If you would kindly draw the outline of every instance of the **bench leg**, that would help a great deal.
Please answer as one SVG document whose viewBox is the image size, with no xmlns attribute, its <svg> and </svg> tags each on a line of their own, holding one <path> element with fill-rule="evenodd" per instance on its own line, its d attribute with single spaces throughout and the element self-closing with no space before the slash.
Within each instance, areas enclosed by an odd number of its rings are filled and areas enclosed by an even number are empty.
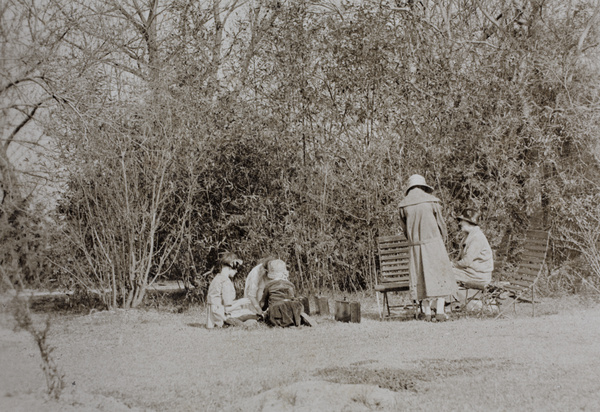
<svg viewBox="0 0 600 412">
<path fill-rule="evenodd" d="M 531 289 L 532 301 L 532 317 L 535 317 L 535 299 L 534 291 L 535 285 L 532 285 Z"/>
<path fill-rule="evenodd" d="M 389 304 L 389 302 L 387 292 L 384 292 L 384 304 L 387 309 L 388 317 L 392 316 L 391 315 Z"/>
<path fill-rule="evenodd" d="M 464 289 L 459 289 L 464 291 L 465 293 L 464 303 L 462 305 L 460 309 L 466 311 L 468 305 L 471 301 L 476 300 L 479 296 L 482 303 L 482 307 L 480 310 L 480 316 L 483 312 L 484 298 L 484 291 L 483 291 L 476 289 L 462 288 Z M 474 291 L 472 295 L 471 296 L 471 291 Z"/>
</svg>

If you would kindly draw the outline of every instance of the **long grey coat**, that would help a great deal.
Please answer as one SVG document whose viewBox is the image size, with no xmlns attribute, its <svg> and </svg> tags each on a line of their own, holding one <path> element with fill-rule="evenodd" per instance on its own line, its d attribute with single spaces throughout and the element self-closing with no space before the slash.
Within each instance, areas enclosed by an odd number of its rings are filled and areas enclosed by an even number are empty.
<svg viewBox="0 0 600 412">
<path fill-rule="evenodd" d="M 440 200 L 417 187 L 412 189 L 400 203 L 400 219 L 405 234 L 410 244 L 409 254 L 411 259 L 409 264 L 411 299 L 418 300 L 447 296 L 456 292 L 457 288 L 453 273 L 452 266 L 446 250 L 445 243 L 447 232 L 446 226 L 441 213 Z"/>
<path fill-rule="evenodd" d="M 492 279 L 492 272 L 494 268 L 493 261 L 493 253 L 486 236 L 477 225 L 467 236 L 462 245 L 459 258 L 453 270 L 456 280 L 471 282 L 476 282 L 489 283 Z"/>
</svg>

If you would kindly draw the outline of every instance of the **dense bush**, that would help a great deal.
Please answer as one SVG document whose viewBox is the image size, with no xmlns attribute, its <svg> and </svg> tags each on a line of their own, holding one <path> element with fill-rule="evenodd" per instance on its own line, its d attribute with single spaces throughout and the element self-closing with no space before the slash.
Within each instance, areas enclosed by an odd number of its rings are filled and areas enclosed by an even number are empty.
<svg viewBox="0 0 600 412">
<path fill-rule="evenodd" d="M 60 251 L 56 228 L 51 219 L 47 217 L 41 205 L 31 205 L 26 202 L 17 205 L 6 202 L 0 209 L 0 273 L 2 280 L 0 291 L 14 290 L 20 291 L 33 285 L 44 288 L 54 287 L 57 283 L 60 271 L 55 261 L 57 251 Z"/>
<path fill-rule="evenodd" d="M 87 289 L 112 290 L 106 297 L 107 306 L 137 306 L 152 280 L 167 277 L 207 287 L 219 252 L 236 250 L 250 266 L 266 254 L 286 259 L 299 288 L 357 290 L 373 286 L 376 270 L 375 237 L 398 232 L 397 208 L 408 175 L 422 173 L 441 199 L 451 235 L 449 251 L 456 253 L 458 229 L 453 218 L 468 206 L 483 211 L 482 225 L 499 256 L 511 260 L 514 240 L 537 217 L 552 233 L 551 265 L 558 267 L 580 255 L 591 265 L 587 277 L 598 278 L 593 212 L 598 174 L 599 78 L 596 9 L 585 2 L 536 1 L 466 2 L 364 2 L 316 5 L 307 1 L 255 2 L 253 8 L 232 9 L 224 3 L 207 4 L 182 0 L 165 5 L 157 1 L 134 2 L 108 13 L 100 0 L 87 10 L 74 1 L 61 56 L 70 55 L 72 66 L 53 67 L 64 104 L 56 106 L 48 131 L 58 140 L 69 185 L 61 202 L 62 228 L 73 246 L 70 276 Z M 77 81 L 63 73 L 69 68 L 77 72 Z"/>
</svg>

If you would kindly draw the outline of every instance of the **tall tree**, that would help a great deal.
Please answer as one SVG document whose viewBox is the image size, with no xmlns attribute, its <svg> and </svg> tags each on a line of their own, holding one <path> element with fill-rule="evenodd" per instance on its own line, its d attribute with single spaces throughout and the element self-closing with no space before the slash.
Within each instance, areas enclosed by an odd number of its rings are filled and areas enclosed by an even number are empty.
<svg viewBox="0 0 600 412">
<path fill-rule="evenodd" d="M 23 158 L 30 157 L 32 161 L 38 155 L 44 156 L 50 148 L 45 146 L 43 129 L 40 125 L 40 115 L 62 98 L 54 84 L 55 68 L 57 61 L 56 53 L 64 43 L 64 39 L 71 27 L 63 25 L 59 18 L 59 13 L 53 1 L 27 0 L 11 0 L 3 3 L 0 9 L 0 100 L 2 115 L 0 121 L 0 129 L 2 136 L 0 147 L 0 202 L 5 212 L 9 214 L 22 210 L 35 187 L 47 183 L 48 175 L 43 175 L 44 170 L 38 166 L 37 170 L 23 168 L 21 164 L 14 164 Z M 32 180 L 37 183 L 33 185 L 25 185 L 25 180 Z"/>
</svg>

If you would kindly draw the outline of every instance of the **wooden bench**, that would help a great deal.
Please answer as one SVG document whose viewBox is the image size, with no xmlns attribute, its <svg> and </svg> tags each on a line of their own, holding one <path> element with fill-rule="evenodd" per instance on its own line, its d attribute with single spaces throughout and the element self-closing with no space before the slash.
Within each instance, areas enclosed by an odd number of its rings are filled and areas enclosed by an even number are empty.
<svg viewBox="0 0 600 412">
<path fill-rule="evenodd" d="M 380 320 L 384 318 L 384 310 L 387 310 L 387 317 L 391 317 L 391 309 L 406 306 L 404 305 L 390 305 L 388 293 L 393 292 L 406 292 L 410 291 L 409 280 L 409 248 L 408 241 L 404 235 L 394 235 L 392 236 L 382 236 L 377 239 L 379 263 L 379 274 L 375 289 L 377 296 L 377 302 L 380 316 Z M 380 303 L 379 294 L 383 295 L 383 308 Z"/>
<path fill-rule="evenodd" d="M 535 316 L 535 287 L 543 268 L 547 254 L 549 239 L 549 231 L 532 229 L 527 231 L 523 243 L 522 250 L 520 254 L 517 270 L 511 273 L 505 274 L 503 281 L 508 282 L 501 287 L 512 295 L 514 308 L 516 312 L 516 303 L 518 300 L 527 301 L 532 304 L 532 315 Z M 505 311 L 501 311 L 497 317 L 501 316 Z"/>
</svg>

